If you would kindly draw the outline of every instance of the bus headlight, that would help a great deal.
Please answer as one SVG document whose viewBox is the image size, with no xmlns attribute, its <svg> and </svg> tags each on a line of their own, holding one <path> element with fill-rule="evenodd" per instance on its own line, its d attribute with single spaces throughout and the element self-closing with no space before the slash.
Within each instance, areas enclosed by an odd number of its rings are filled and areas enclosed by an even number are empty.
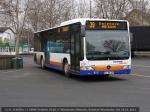
<svg viewBox="0 0 150 112">
<path fill-rule="evenodd" d="M 86 66 L 82 68 L 84 69 L 82 70 L 93 70 L 93 68 L 88 66 Z"/>
<path fill-rule="evenodd" d="M 132 67 L 130 65 L 126 65 L 122 68 L 125 69 L 130 69 Z"/>
</svg>

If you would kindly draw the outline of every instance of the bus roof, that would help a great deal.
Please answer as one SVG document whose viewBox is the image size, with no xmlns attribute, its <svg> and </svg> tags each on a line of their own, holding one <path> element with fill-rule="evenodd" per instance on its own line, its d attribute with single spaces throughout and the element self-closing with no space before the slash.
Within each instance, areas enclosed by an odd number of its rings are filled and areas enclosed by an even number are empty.
<svg viewBox="0 0 150 112">
<path fill-rule="evenodd" d="M 83 25 L 85 25 L 86 21 L 127 21 L 125 20 L 117 20 L 109 19 L 105 19 L 91 18 L 76 18 L 78 19 L 74 19 L 67 21 L 61 23 L 60 26 L 63 26 L 75 23 L 79 22 Z"/>
<path fill-rule="evenodd" d="M 60 26 L 50 28 L 43 30 L 41 30 L 33 33 L 38 33 L 49 30 L 55 28 L 68 25 L 79 22 L 83 25 L 87 24 L 86 23 L 86 21 L 118 21 L 127 22 L 127 20 L 119 20 L 109 19 L 105 19 L 91 18 L 76 18 L 78 19 L 74 19 L 66 21 L 61 23 Z"/>
</svg>

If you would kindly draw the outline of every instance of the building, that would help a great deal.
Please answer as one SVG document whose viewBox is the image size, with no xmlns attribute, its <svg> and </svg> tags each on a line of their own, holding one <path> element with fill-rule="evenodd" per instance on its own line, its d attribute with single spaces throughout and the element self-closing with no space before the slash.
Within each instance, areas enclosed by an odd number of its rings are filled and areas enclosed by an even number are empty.
<svg viewBox="0 0 150 112">
<path fill-rule="evenodd" d="M 15 35 L 12 29 L 8 27 L 0 27 L 0 43 L 15 43 Z"/>
<path fill-rule="evenodd" d="M 0 55 L 14 55 L 15 53 L 15 35 L 12 29 L 8 27 L 0 27 Z"/>
<path fill-rule="evenodd" d="M 147 13 L 137 9 L 135 9 L 131 11 L 125 18 L 125 19 L 129 21 L 131 27 L 132 26 L 150 26 L 150 14 Z"/>
</svg>

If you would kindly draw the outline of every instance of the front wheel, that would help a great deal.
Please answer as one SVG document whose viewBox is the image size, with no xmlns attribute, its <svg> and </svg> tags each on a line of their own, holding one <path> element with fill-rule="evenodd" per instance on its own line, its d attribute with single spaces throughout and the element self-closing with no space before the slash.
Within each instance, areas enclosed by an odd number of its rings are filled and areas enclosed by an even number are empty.
<svg viewBox="0 0 150 112">
<path fill-rule="evenodd" d="M 63 71 L 66 77 L 70 77 L 71 76 L 69 72 L 69 65 L 67 61 L 65 61 L 63 65 Z"/>
</svg>

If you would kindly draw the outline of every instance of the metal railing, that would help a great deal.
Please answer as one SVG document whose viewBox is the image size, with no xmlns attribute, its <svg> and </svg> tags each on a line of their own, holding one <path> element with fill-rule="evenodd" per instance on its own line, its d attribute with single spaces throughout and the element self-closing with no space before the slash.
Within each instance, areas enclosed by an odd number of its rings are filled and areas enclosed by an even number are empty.
<svg viewBox="0 0 150 112">
<path fill-rule="evenodd" d="M 0 47 L 0 55 L 15 55 L 16 54 L 15 51 L 15 47 Z"/>
</svg>

